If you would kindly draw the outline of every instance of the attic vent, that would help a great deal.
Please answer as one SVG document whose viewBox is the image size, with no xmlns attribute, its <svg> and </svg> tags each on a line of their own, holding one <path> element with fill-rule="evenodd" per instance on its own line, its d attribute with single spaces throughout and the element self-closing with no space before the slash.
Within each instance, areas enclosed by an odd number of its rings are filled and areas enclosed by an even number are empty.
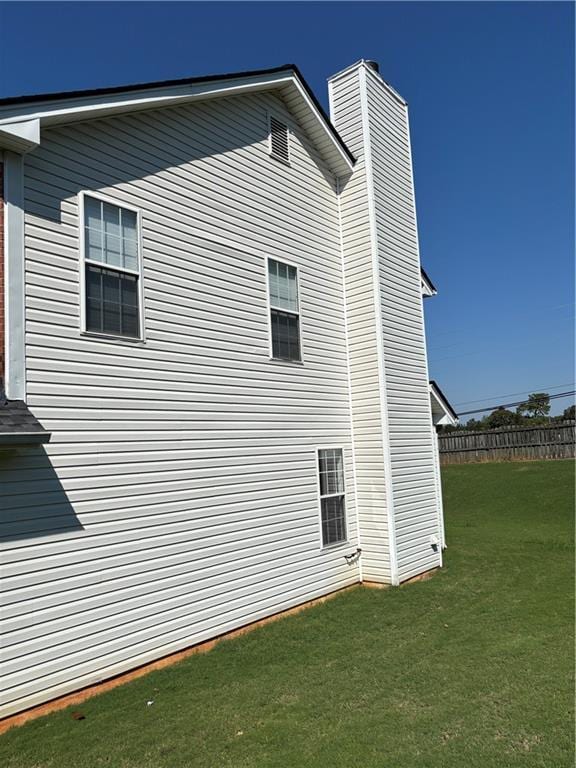
<svg viewBox="0 0 576 768">
<path fill-rule="evenodd" d="M 289 164 L 290 159 L 289 154 L 289 133 L 288 126 L 270 115 L 270 155 L 287 164 Z"/>
</svg>

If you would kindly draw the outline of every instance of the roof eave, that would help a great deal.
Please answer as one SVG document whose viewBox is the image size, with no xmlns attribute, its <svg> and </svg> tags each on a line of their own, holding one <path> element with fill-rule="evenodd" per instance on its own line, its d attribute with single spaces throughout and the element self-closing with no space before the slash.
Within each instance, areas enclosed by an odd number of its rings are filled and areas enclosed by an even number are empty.
<svg viewBox="0 0 576 768">
<path fill-rule="evenodd" d="M 26 432 L 0 433 L 0 447 L 4 447 L 28 445 L 44 444 L 49 442 L 51 438 L 51 433 L 46 431 L 39 431 L 37 432 Z"/>
<path fill-rule="evenodd" d="M 437 290 L 424 269 L 421 266 L 421 277 L 422 293 L 425 298 L 431 297 L 437 295 Z"/>
<path fill-rule="evenodd" d="M 334 128 L 311 90 L 295 66 L 287 65 L 280 68 L 251 72 L 132 86 L 57 94 L 50 94 L 43 96 L 0 100 L 0 130 L 10 130 L 8 126 L 25 121 L 38 120 L 42 126 L 60 125 L 72 122 L 208 99 L 290 87 L 305 106 L 309 124 L 302 127 L 309 128 L 314 124 L 320 130 L 314 131 L 322 155 L 333 173 L 338 176 L 348 175 L 354 167 L 354 158 Z"/>
<path fill-rule="evenodd" d="M 454 410 L 440 388 L 434 380 L 430 380 L 429 385 L 430 395 L 433 402 L 432 405 L 436 404 L 438 409 L 443 415 L 439 420 L 435 421 L 435 425 L 450 425 L 454 426 L 458 424 L 459 420 L 458 415 Z"/>
</svg>

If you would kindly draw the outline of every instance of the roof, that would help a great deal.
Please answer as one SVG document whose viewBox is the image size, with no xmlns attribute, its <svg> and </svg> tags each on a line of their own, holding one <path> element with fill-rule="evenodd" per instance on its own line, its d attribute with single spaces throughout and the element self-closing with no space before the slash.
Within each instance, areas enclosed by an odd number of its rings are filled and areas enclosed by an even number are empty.
<svg viewBox="0 0 576 768">
<path fill-rule="evenodd" d="M 320 144 L 333 171 L 339 174 L 350 173 L 356 160 L 334 127 L 319 101 L 295 64 L 286 64 L 278 67 L 241 72 L 229 73 L 100 88 L 17 96 L 0 99 L 0 127 L 5 127 L 19 121 L 41 120 L 43 124 L 61 124 L 75 120 L 102 116 L 102 114 L 146 108 L 146 104 L 156 107 L 185 101 L 259 90 L 280 90 L 289 108 L 296 113 L 303 125 Z M 322 130 L 313 130 L 314 124 Z"/>
<path fill-rule="evenodd" d="M 421 277 L 423 292 L 424 297 L 428 297 L 433 296 L 437 294 L 437 290 L 435 286 L 424 269 L 421 266 Z"/>
<path fill-rule="evenodd" d="M 9 400 L 0 405 L 0 446 L 37 443 L 44 443 L 49 441 L 52 434 L 44 429 L 22 400 Z"/>
<path fill-rule="evenodd" d="M 432 412 L 435 425 L 442 424 L 450 424 L 455 425 L 458 421 L 458 415 L 450 404 L 448 400 L 436 382 L 432 379 L 429 383 L 432 403 Z"/>
</svg>

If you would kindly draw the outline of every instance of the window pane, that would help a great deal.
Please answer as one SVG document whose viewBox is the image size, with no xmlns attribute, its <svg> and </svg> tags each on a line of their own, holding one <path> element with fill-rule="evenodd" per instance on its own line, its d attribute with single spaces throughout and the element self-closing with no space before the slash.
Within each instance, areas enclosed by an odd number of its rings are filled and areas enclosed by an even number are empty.
<svg viewBox="0 0 576 768">
<path fill-rule="evenodd" d="M 138 277 L 91 265 L 86 269 L 86 295 L 87 299 L 86 326 L 87 330 L 131 337 L 139 337 Z"/>
<path fill-rule="evenodd" d="M 110 303 L 120 304 L 120 274 L 110 270 L 102 270 L 102 284 L 103 300 Z"/>
<path fill-rule="evenodd" d="M 323 546 L 347 540 L 346 539 L 345 508 L 344 496 L 338 496 L 321 499 L 322 535 Z"/>
<path fill-rule="evenodd" d="M 138 269 L 137 256 L 137 216 L 135 212 L 125 209 L 121 209 L 121 227 L 122 239 L 123 267 L 136 271 Z"/>
<path fill-rule="evenodd" d="M 120 303 L 104 301 L 103 304 L 103 331 L 107 333 L 115 334 L 120 334 L 121 330 L 120 317 Z"/>
<path fill-rule="evenodd" d="M 128 275 L 123 275 L 121 287 L 122 297 L 121 301 L 124 306 L 137 307 L 138 303 L 137 282 L 136 276 Z"/>
<path fill-rule="evenodd" d="M 279 298 L 278 289 L 278 262 L 270 259 L 268 261 L 269 282 L 270 300 L 271 305 L 276 306 L 278 305 Z"/>
<path fill-rule="evenodd" d="M 122 237 L 124 238 L 136 240 L 137 224 L 137 213 L 123 208 L 121 211 Z"/>
<path fill-rule="evenodd" d="M 137 247 L 137 243 L 136 239 L 123 238 L 122 242 L 123 252 L 123 267 L 134 271 L 138 271 Z"/>
<path fill-rule="evenodd" d="M 86 320 L 86 326 L 88 330 L 98 331 L 102 331 L 102 274 L 99 268 L 89 266 L 86 271 L 86 293 L 87 297 Z"/>
<path fill-rule="evenodd" d="M 138 271 L 138 241 L 137 218 L 136 212 L 108 203 L 103 202 L 87 196 L 85 200 L 85 221 L 86 259 L 103 262 L 112 267 L 126 268 L 134 271 Z"/>
<path fill-rule="evenodd" d="M 101 230 L 85 228 L 86 248 L 86 258 L 96 261 L 103 261 L 102 236 Z"/>
<path fill-rule="evenodd" d="M 287 310 L 291 312 L 298 312 L 297 276 L 297 272 L 296 268 L 274 260 L 268 259 L 270 302 L 271 306 Z"/>
<path fill-rule="evenodd" d="M 276 310 L 271 310 L 272 352 L 272 357 L 300 361 L 299 320 L 298 315 L 291 315 L 287 313 Z"/>
<path fill-rule="evenodd" d="M 137 337 L 139 336 L 139 323 L 137 307 L 123 305 L 122 308 L 121 324 L 122 328 L 122 335 Z"/>
<path fill-rule="evenodd" d="M 102 202 L 90 197 L 84 197 L 85 205 L 85 226 L 91 229 L 98 230 L 102 229 Z"/>
<path fill-rule="evenodd" d="M 341 449 L 326 449 L 319 451 L 319 465 L 320 487 L 321 495 L 325 495 L 339 493 L 343 493 L 345 488 L 344 482 L 343 458 Z"/>
<path fill-rule="evenodd" d="M 121 286 L 121 331 L 122 335 L 135 337 L 139 337 L 139 321 L 138 298 L 138 280 L 135 276 L 129 275 L 122 275 Z"/>
<path fill-rule="evenodd" d="M 107 203 L 103 203 L 103 212 L 104 230 L 107 235 L 112 235 L 116 237 L 121 237 L 120 222 L 120 207 Z"/>
</svg>

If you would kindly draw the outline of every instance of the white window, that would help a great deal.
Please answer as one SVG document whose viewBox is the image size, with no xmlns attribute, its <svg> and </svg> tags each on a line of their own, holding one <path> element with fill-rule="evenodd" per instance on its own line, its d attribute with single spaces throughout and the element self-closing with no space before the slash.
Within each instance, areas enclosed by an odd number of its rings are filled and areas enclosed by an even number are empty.
<svg viewBox="0 0 576 768">
<path fill-rule="evenodd" d="M 297 267 L 272 259 L 268 259 L 269 298 L 270 312 L 271 346 L 272 357 L 292 361 L 301 361 L 300 327 Z"/>
<path fill-rule="evenodd" d="M 83 210 L 83 235 L 84 331 L 131 338 L 141 338 L 141 279 L 138 212 L 134 209 L 120 206 L 99 197 L 83 194 L 80 199 Z"/>
<path fill-rule="evenodd" d="M 289 136 L 289 130 L 287 125 L 271 115 L 269 117 L 269 143 L 270 155 L 286 164 L 290 165 Z"/>
<path fill-rule="evenodd" d="M 326 546 L 346 541 L 345 484 L 344 479 L 343 452 L 341 448 L 318 449 L 318 463 L 321 515 L 322 545 Z"/>
</svg>

